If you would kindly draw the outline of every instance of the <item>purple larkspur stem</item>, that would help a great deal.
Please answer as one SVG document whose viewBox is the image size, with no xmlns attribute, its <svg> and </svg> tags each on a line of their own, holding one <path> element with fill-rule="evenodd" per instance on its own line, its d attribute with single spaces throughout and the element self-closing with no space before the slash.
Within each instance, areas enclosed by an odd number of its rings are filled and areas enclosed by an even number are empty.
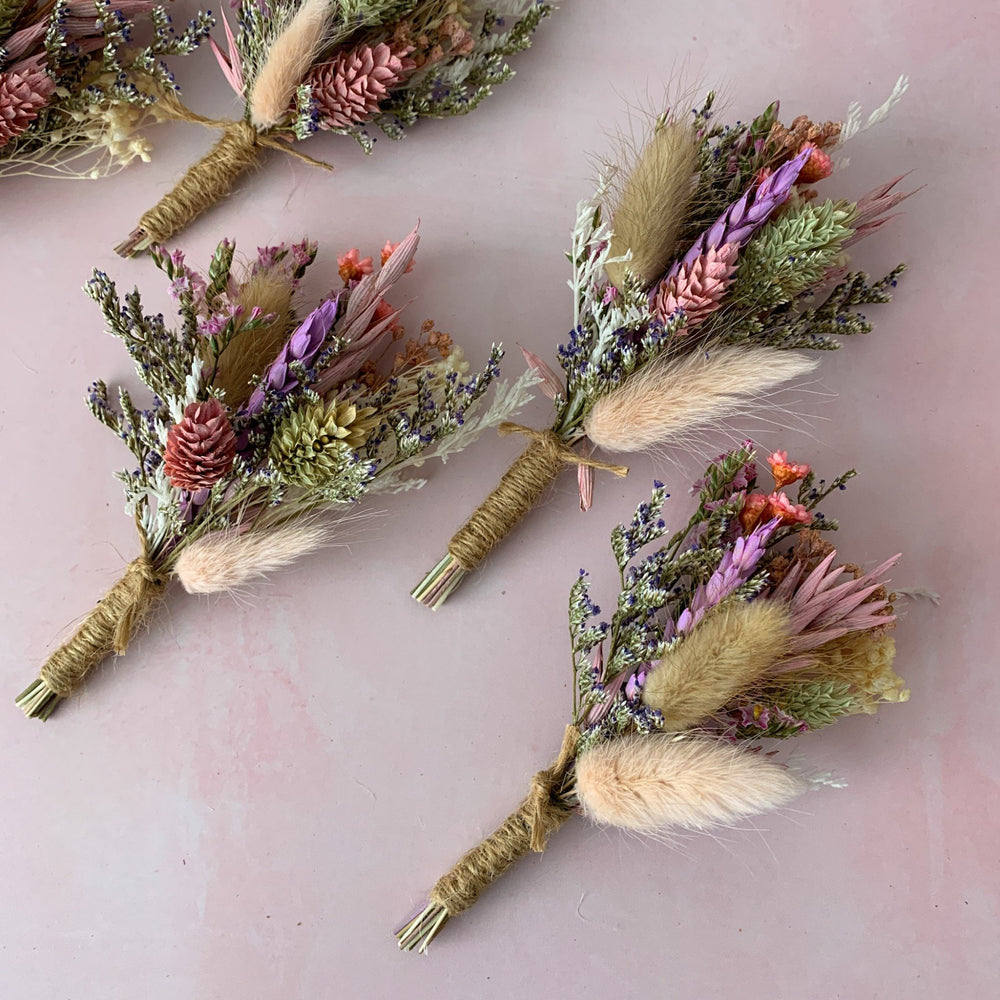
<svg viewBox="0 0 1000 1000">
<path fill-rule="evenodd" d="M 725 211 L 713 225 L 703 232 L 682 260 L 674 264 L 667 275 L 667 279 L 674 277 L 683 266 L 691 264 L 710 249 L 717 248 L 725 244 L 743 245 L 767 222 L 774 211 L 787 200 L 800 173 L 812 150 L 806 149 L 782 165 L 759 184 L 745 193 Z"/>
<path fill-rule="evenodd" d="M 300 384 L 292 371 L 291 364 L 298 363 L 308 367 L 320 352 L 336 320 L 339 299 L 338 295 L 322 303 L 305 319 L 291 336 L 267 370 L 262 381 L 252 392 L 240 415 L 247 416 L 257 414 L 263 406 L 268 391 L 284 396 Z"/>
<path fill-rule="evenodd" d="M 717 568 L 707 582 L 699 586 L 692 598 L 690 606 L 679 616 L 676 625 L 676 633 L 690 632 L 701 620 L 705 614 L 749 579 L 763 555 L 768 541 L 780 522 L 773 519 L 757 527 L 747 536 L 738 538 L 732 547 L 724 553 Z"/>
</svg>

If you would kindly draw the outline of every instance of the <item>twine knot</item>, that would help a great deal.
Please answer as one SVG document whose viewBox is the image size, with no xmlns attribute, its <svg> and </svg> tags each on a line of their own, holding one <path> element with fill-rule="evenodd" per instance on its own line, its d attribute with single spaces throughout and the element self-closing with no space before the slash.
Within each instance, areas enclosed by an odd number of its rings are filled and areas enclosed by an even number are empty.
<svg viewBox="0 0 1000 1000">
<path fill-rule="evenodd" d="M 462 857 L 450 871 L 439 879 L 430 895 L 430 903 L 442 907 L 451 916 L 472 906 L 483 891 L 529 851 L 543 852 L 549 836 L 572 815 L 572 808 L 556 798 L 565 783 L 575 757 L 579 733 L 575 726 L 567 726 L 559 754 L 549 768 L 538 772 L 532 779 L 530 792 L 518 808 L 488 837 Z"/>
<path fill-rule="evenodd" d="M 120 656 L 125 652 L 135 632 L 155 602 L 167 587 L 168 581 L 158 570 L 145 552 L 130 563 L 122 576 L 85 618 L 72 638 L 53 652 L 41 668 L 39 676 L 49 690 L 63 699 L 76 690 L 93 667 L 112 652 Z"/>
</svg>

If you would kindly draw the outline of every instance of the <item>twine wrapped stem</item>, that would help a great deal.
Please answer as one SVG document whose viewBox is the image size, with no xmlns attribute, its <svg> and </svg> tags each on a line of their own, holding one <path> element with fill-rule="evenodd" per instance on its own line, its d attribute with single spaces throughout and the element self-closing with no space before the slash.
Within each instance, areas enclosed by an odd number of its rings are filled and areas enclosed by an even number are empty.
<svg viewBox="0 0 1000 1000">
<path fill-rule="evenodd" d="M 108 655 L 124 653 L 133 635 L 167 586 L 167 577 L 158 573 L 147 552 L 145 552 L 128 566 L 124 574 L 86 617 L 72 637 L 51 654 L 41 668 L 38 678 L 17 697 L 16 702 L 29 718 L 47 719 L 60 701 L 74 693 L 92 669 Z"/>
<path fill-rule="evenodd" d="M 521 433 L 531 438 L 529 445 L 503 475 L 499 484 L 454 535 L 448 545 L 448 553 L 412 592 L 412 597 L 436 610 L 457 587 L 463 577 L 477 567 L 527 513 L 532 509 L 566 464 L 587 466 L 608 471 L 619 477 L 627 475 L 628 467 L 601 462 L 579 454 L 552 429 L 541 431 L 505 421 L 498 428 L 499 434 Z"/>
<path fill-rule="evenodd" d="M 248 121 L 217 121 L 197 115 L 172 98 L 161 112 L 168 118 L 201 124 L 222 129 L 222 135 L 213 148 L 189 169 L 170 192 L 142 216 L 137 227 L 128 238 L 115 248 L 117 253 L 127 257 L 170 239 L 231 191 L 233 184 L 242 173 L 256 164 L 262 148 L 277 149 L 311 165 L 332 171 L 331 166 L 301 153 L 276 137 L 260 132 Z"/>
<path fill-rule="evenodd" d="M 575 759 L 579 733 L 575 726 L 567 726 L 559 755 L 549 768 L 539 772 L 532 779 L 530 792 L 515 811 L 488 837 L 461 857 L 451 870 L 439 879 L 430 894 L 428 907 L 396 934 L 401 949 L 424 951 L 449 918 L 467 909 L 475 903 L 483 891 L 530 851 L 543 852 L 548 839 L 572 814 L 573 809 L 560 798 Z"/>
</svg>

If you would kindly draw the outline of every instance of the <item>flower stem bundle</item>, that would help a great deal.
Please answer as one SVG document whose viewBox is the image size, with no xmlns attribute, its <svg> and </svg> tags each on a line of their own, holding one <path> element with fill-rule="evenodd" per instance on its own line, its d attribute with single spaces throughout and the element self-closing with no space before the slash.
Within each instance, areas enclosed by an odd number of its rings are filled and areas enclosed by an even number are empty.
<svg viewBox="0 0 1000 1000">
<path fill-rule="evenodd" d="M 856 713 L 873 713 L 879 703 L 905 701 L 909 693 L 892 669 L 894 613 L 884 582 L 898 555 L 867 572 L 838 560 L 838 552 L 820 533 L 838 527 L 817 510 L 818 504 L 854 476 L 853 470 L 827 483 L 780 451 L 767 457 L 775 489 L 760 489 L 754 452 L 748 443 L 713 462 L 696 486 L 698 505 L 688 524 L 669 538 L 662 513 L 667 494 L 659 482 L 631 521 L 612 531 L 612 548 L 620 576 L 620 593 L 609 623 L 591 598 L 585 571 L 572 587 L 569 601 L 575 690 L 573 716 L 555 762 L 533 778 L 526 798 L 495 832 L 470 851 L 433 887 L 427 906 L 396 934 L 401 948 L 425 950 L 447 921 L 468 907 L 521 856 L 543 850 L 550 835 L 576 812 L 599 824 L 657 836 L 678 829 L 704 831 L 781 807 L 810 785 L 763 750 L 763 739 L 785 739 Z M 795 501 L 783 488 L 800 482 Z"/>
<path fill-rule="evenodd" d="M 558 352 L 562 376 L 535 354 L 524 349 L 525 358 L 556 406 L 553 424 L 546 432 L 527 431 L 534 439 L 500 485 L 453 538 L 447 553 L 412 592 L 419 602 L 437 609 L 537 500 L 565 464 L 577 464 L 582 509 L 590 507 L 595 467 L 625 474 L 624 467 L 602 465 L 589 458 L 592 445 L 610 452 L 633 452 L 686 441 L 693 430 L 719 424 L 763 400 L 773 389 L 811 372 L 818 362 L 800 351 L 837 349 L 843 336 L 870 332 L 871 324 L 855 308 L 888 301 L 902 265 L 877 281 L 849 268 L 847 248 L 888 221 L 887 213 L 906 196 L 894 190 L 898 177 L 855 201 L 820 199 L 814 185 L 833 172 L 832 153 L 859 128 L 856 108 L 843 123 L 815 124 L 803 116 L 782 126 L 776 102 L 747 124 L 715 125 L 711 94 L 693 115 L 671 110 L 657 118 L 648 142 L 626 169 L 612 167 L 600 178 L 595 196 L 580 204 L 570 252 L 574 298 L 573 328 Z M 870 124 L 884 116 L 906 87 L 902 79 L 888 102 L 873 115 Z M 545 454 L 536 444 L 544 437 L 550 443 Z"/>
<path fill-rule="evenodd" d="M 212 47 L 225 78 L 245 105 L 240 120 L 216 122 L 189 111 L 174 100 L 163 112 L 175 118 L 222 128 L 222 136 L 208 154 L 195 164 L 159 203 L 142 216 L 136 229 L 116 249 L 126 257 L 168 240 L 229 192 L 241 174 L 256 164 L 262 149 L 279 150 L 326 170 L 329 166 L 298 151 L 297 144 L 322 130 L 353 136 L 368 153 L 374 145 L 373 129 L 396 140 L 421 117 L 444 117 L 469 113 L 498 84 L 514 75 L 507 58 L 530 45 L 531 34 L 553 6 L 540 0 L 506 0 L 489 8 L 463 0 L 354 0 L 346 4 L 328 0 L 277 0 L 269 4 L 240 0 L 234 5 L 238 27 L 235 36 L 223 17 L 227 42 L 225 51 L 212 39 Z"/>
<path fill-rule="evenodd" d="M 311 241 L 263 248 L 246 267 L 234 266 L 235 244 L 226 240 L 218 246 L 205 276 L 186 265 L 182 252 L 154 249 L 154 260 L 170 281 L 181 319 L 179 330 L 168 329 L 161 315 L 146 315 L 137 289 L 122 298 L 108 275 L 96 270 L 85 290 L 101 307 L 109 331 L 123 341 L 150 396 L 144 405 L 123 387 L 113 397 L 103 380 L 91 384 L 88 402 L 93 415 L 121 438 L 135 457 L 135 466 L 117 474 L 125 486 L 126 508 L 136 522 L 142 551 L 70 639 L 49 657 L 37 678 L 16 700 L 29 717 L 47 718 L 61 700 L 76 692 L 89 672 L 111 653 L 120 654 L 174 577 L 192 594 L 234 590 L 324 545 L 331 538 L 333 516 L 369 494 L 422 485 L 405 471 L 431 457 L 447 458 L 487 426 L 508 418 L 526 399 L 527 376 L 512 386 L 497 384 L 493 402 L 483 413 L 478 404 L 498 375 L 501 350 L 494 346 L 483 370 L 473 373 L 450 337 L 425 321 L 420 337 L 407 339 L 387 295 L 412 265 L 419 238 L 415 230 L 400 243 L 384 245 L 380 270 L 353 249 L 337 257 L 342 286 L 301 319 L 295 301 L 302 277 L 318 250 Z"/>
<path fill-rule="evenodd" d="M 208 35 L 214 20 L 199 12 L 179 34 L 174 31 L 165 9 L 147 0 L 0 0 L 0 176 L 22 174 L 91 179 L 116 171 L 137 159 L 148 162 L 151 148 L 141 129 L 159 116 L 161 101 L 174 102 L 177 88 L 163 57 L 190 54 Z M 131 42 L 132 32 L 139 27 L 152 36 L 144 47 Z"/>
</svg>

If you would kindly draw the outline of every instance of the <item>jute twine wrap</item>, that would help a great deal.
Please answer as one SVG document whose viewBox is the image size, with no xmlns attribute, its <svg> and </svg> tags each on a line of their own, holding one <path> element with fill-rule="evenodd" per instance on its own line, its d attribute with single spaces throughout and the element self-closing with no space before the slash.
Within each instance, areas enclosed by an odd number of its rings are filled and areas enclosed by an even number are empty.
<svg viewBox="0 0 1000 1000">
<path fill-rule="evenodd" d="M 93 667 L 111 653 L 124 654 L 135 631 L 168 584 L 166 576 L 159 574 L 145 553 L 130 563 L 123 575 L 88 615 L 71 639 L 54 652 L 42 666 L 39 677 L 60 698 L 66 698 L 76 690 Z"/>
<path fill-rule="evenodd" d="M 119 252 L 130 253 L 139 242 L 146 246 L 165 242 L 230 192 L 235 181 L 243 172 L 256 164 L 261 148 L 276 149 L 314 166 L 332 170 L 330 165 L 314 159 L 292 148 L 289 143 L 270 135 L 261 133 L 248 121 L 218 121 L 200 116 L 186 108 L 174 99 L 165 99 L 157 110 L 166 118 L 200 124 L 221 129 L 223 134 L 214 147 L 200 160 L 192 165 L 171 191 L 163 197 L 157 205 L 142 216 L 132 237 L 119 247 Z"/>
<path fill-rule="evenodd" d="M 442 907 L 450 915 L 458 914 L 473 905 L 483 891 L 529 851 L 542 852 L 545 848 L 548 837 L 570 817 L 573 809 L 556 800 L 555 796 L 561 788 L 574 761 L 579 733 L 575 726 L 567 726 L 559 754 L 549 769 L 538 772 L 532 779 L 530 792 L 515 812 L 510 815 L 499 828 L 475 848 L 466 853 L 449 872 L 439 879 L 430 894 L 430 903 Z"/>
<path fill-rule="evenodd" d="M 471 572 L 534 506 L 545 491 L 553 482 L 564 465 L 583 465 L 612 472 L 615 476 L 624 477 L 629 472 L 627 467 L 593 460 L 577 453 L 551 429 L 541 431 L 504 421 L 497 429 L 501 435 L 519 433 L 531 437 L 531 442 L 502 477 L 498 486 L 483 502 L 452 538 L 448 546 L 449 553 L 465 572 Z"/>
</svg>

